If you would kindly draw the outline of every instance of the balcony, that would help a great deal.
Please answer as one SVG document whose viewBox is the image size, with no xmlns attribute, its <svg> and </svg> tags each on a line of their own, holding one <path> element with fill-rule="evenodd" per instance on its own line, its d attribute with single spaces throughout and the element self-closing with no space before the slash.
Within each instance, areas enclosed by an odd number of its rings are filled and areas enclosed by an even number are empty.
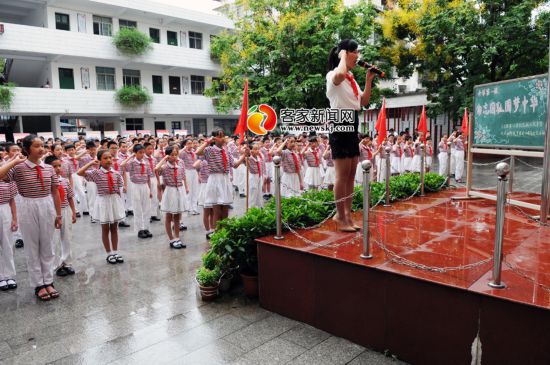
<svg viewBox="0 0 550 365">
<path fill-rule="evenodd" d="M 14 91 L 15 95 L 10 111 L 11 115 L 36 115 L 91 116 L 117 116 L 121 115 L 128 116 L 194 115 L 218 115 L 213 105 L 212 99 L 201 95 L 181 95 L 153 94 L 153 100 L 150 105 L 134 109 L 124 108 L 115 101 L 115 91 L 77 90 L 15 87 Z"/>
<path fill-rule="evenodd" d="M 9 23 L 5 23 L 5 32 L 0 37 L 0 56 L 4 58 L 13 58 L 34 59 L 48 61 L 68 61 L 75 62 L 90 61 L 94 63 L 99 59 L 105 64 L 113 64 L 122 66 L 133 65 L 152 65 L 163 69 L 182 68 L 193 70 L 207 71 L 211 74 L 217 74 L 220 69 L 219 65 L 212 61 L 209 50 L 203 49 L 202 50 L 161 44 L 153 44 L 153 48 L 145 55 L 133 57 L 128 57 L 120 54 L 112 43 L 112 37 L 102 36 L 91 34 L 37 27 Z"/>
</svg>

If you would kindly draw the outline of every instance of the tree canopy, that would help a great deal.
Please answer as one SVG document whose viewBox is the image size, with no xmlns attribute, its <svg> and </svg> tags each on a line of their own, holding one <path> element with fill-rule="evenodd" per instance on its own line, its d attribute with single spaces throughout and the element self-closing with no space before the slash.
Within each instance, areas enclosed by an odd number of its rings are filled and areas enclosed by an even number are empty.
<svg viewBox="0 0 550 365">
<path fill-rule="evenodd" d="M 379 49 L 373 44 L 372 37 L 379 25 L 375 20 L 377 16 L 376 10 L 364 0 L 351 7 L 344 6 L 342 0 L 237 0 L 236 5 L 241 11 L 242 16 L 232 15 L 236 28 L 213 38 L 211 46 L 211 56 L 219 61 L 223 72 L 219 81 L 215 80 L 212 87 L 206 91 L 206 95 L 219 98 L 217 105 L 218 111 L 226 111 L 241 106 L 244 77 L 249 79 L 249 105 L 267 103 L 277 110 L 281 108 L 311 108 L 328 106 L 325 95 L 326 88 L 325 81 L 326 68 L 329 51 L 342 39 L 353 38 L 361 45 L 362 58 L 368 60 L 377 59 Z M 356 80 L 362 85 L 365 77 L 365 71 L 358 68 L 354 70 Z"/>
<path fill-rule="evenodd" d="M 381 52 L 396 68 L 399 75 L 409 77 L 416 68 L 421 74 L 423 86 L 427 89 L 428 99 L 433 104 L 430 110 L 432 115 L 448 112 L 455 120 L 459 118 L 465 107 L 472 105 L 473 89 L 475 85 L 533 75 L 547 72 L 548 64 L 548 40 L 549 18 L 548 13 L 542 13 L 536 20 L 532 20 L 532 12 L 543 1 L 527 0 L 448 0 L 400 0 L 395 8 L 383 12 L 381 21 L 384 37 Z"/>
</svg>

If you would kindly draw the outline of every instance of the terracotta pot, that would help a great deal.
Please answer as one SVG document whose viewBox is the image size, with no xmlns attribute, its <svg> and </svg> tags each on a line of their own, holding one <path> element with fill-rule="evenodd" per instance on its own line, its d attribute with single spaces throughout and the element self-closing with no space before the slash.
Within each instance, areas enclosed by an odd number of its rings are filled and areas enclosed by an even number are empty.
<svg viewBox="0 0 550 365">
<path fill-rule="evenodd" d="M 203 286 L 199 285 L 200 292 L 202 300 L 205 301 L 211 301 L 215 299 L 218 295 L 218 285 L 214 286 Z"/>
<path fill-rule="evenodd" d="M 241 277 L 243 281 L 245 295 L 249 298 L 257 298 L 259 294 L 258 281 L 258 277 L 256 274 L 246 273 L 240 273 Z"/>
</svg>

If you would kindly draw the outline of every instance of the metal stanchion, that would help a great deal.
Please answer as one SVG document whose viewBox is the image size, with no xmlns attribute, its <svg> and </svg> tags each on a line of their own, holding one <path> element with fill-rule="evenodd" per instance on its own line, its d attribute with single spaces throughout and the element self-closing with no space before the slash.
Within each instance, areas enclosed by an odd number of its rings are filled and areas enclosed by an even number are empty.
<svg viewBox="0 0 550 365">
<path fill-rule="evenodd" d="M 386 186 L 385 202 L 384 206 L 387 207 L 391 206 L 390 203 L 390 186 L 391 166 L 390 155 L 391 147 L 387 145 L 384 149 L 385 153 L 385 157 L 386 161 L 385 160 L 386 168 L 385 180 Z"/>
<path fill-rule="evenodd" d="M 503 255 L 502 251 L 503 237 L 503 231 L 505 214 L 506 192 L 507 175 L 510 173 L 510 167 L 506 162 L 502 162 L 496 165 L 496 172 L 498 176 L 496 212 L 495 236 L 494 249 L 493 268 L 492 281 L 487 284 L 493 288 L 504 288 L 505 284 L 501 282 L 501 272 Z"/>
<path fill-rule="evenodd" d="M 365 159 L 361 164 L 363 171 L 363 236 L 363 251 L 360 257 L 364 259 L 370 259 L 373 257 L 370 251 L 369 232 L 368 224 L 369 224 L 370 193 L 370 170 L 372 166 L 371 162 Z"/>
<path fill-rule="evenodd" d="M 510 156 L 510 171 L 508 179 L 509 180 L 508 187 L 508 193 L 512 194 L 513 190 L 514 173 L 515 167 L 515 156 Z"/>
<path fill-rule="evenodd" d="M 425 196 L 425 145 L 421 143 L 421 157 L 420 176 L 420 186 L 421 184 L 420 192 L 420 196 Z"/>
<path fill-rule="evenodd" d="M 282 223 L 281 200 L 281 175 L 280 171 L 281 157 L 276 155 L 273 159 L 275 178 L 275 194 L 276 216 L 276 234 L 274 238 L 278 240 L 282 240 L 284 238 L 282 234 Z"/>
<path fill-rule="evenodd" d="M 447 142 L 447 158 L 448 156 L 447 165 L 447 186 L 450 186 L 451 176 L 451 142 Z"/>
</svg>

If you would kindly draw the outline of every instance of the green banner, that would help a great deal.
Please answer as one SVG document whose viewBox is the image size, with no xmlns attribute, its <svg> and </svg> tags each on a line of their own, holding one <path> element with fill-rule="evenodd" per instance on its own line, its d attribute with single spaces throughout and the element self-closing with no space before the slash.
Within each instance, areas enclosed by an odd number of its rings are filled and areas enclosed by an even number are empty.
<svg viewBox="0 0 550 365">
<path fill-rule="evenodd" d="M 524 149 L 544 149 L 545 130 L 547 111 L 547 98 L 548 76 L 544 74 L 530 77 L 474 86 L 474 125 L 473 142 L 476 147 L 502 147 Z"/>
</svg>

